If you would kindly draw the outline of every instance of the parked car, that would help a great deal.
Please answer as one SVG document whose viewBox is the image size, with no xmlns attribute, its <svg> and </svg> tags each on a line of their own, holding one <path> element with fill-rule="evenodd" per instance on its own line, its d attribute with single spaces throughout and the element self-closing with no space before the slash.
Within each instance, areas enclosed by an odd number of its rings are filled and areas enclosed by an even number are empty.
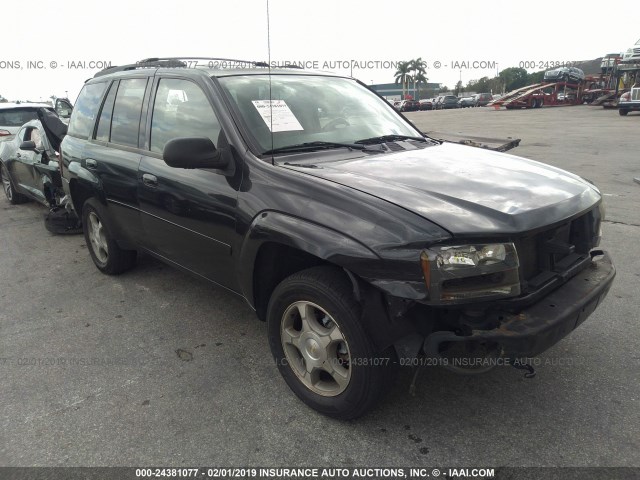
<svg viewBox="0 0 640 480">
<path fill-rule="evenodd" d="M 25 124 L 30 121 L 38 118 L 37 111 L 41 108 L 52 111 L 55 110 L 59 117 L 64 120 L 69 118 L 73 108 L 68 99 L 58 98 L 54 100 L 54 106 L 47 103 L 0 103 L 0 141 L 6 140 L 10 135 L 14 135 Z"/>
<path fill-rule="evenodd" d="M 635 44 L 624 52 L 622 60 L 623 62 L 628 63 L 636 62 L 640 61 L 640 38 Z"/>
<path fill-rule="evenodd" d="M 400 111 L 404 112 L 411 111 L 416 111 L 420 109 L 420 106 L 418 101 L 410 100 L 403 100 L 400 106 Z"/>
<path fill-rule="evenodd" d="M 458 106 L 461 108 L 465 108 L 474 106 L 474 100 L 473 96 L 468 96 L 470 97 L 464 97 L 460 98 L 458 102 Z"/>
<path fill-rule="evenodd" d="M 473 96 L 469 97 L 463 97 L 458 100 L 458 106 L 461 108 L 473 107 Z"/>
<path fill-rule="evenodd" d="M 10 136 L 16 134 L 25 123 L 37 119 L 37 112 L 39 108 L 44 108 L 49 110 L 53 110 L 52 105 L 41 103 L 0 103 L 0 141 L 5 140 Z"/>
<path fill-rule="evenodd" d="M 419 100 L 419 110 L 432 110 L 433 108 L 433 104 L 432 99 L 422 99 L 424 100 Z"/>
<path fill-rule="evenodd" d="M 534 356 L 555 344 L 589 316 L 607 294 L 616 272 L 608 254 L 598 248 L 603 217 L 602 196 L 594 184 L 552 166 L 488 150 L 434 140 L 425 136 L 355 78 L 280 68 L 275 76 L 260 68 L 233 71 L 178 67 L 175 60 L 156 59 L 101 71 L 83 85 L 62 144 L 63 185 L 82 217 L 88 252 L 99 271 L 115 275 L 133 267 L 139 249 L 241 296 L 267 324 L 267 335 L 276 366 L 293 392 L 313 409 L 340 419 L 354 418 L 368 411 L 392 383 L 395 367 L 424 357 L 458 371 L 466 368 L 453 359 L 514 359 Z M 339 113 L 345 97 L 363 107 L 347 120 Z M 174 209 L 167 196 L 174 196 L 181 203 Z M 184 100 L 174 105 L 169 99 L 176 94 Z"/>
<path fill-rule="evenodd" d="M 578 83 L 584 80 L 585 76 L 584 72 L 580 69 L 575 67 L 560 67 L 555 69 L 545 72 L 544 77 L 544 82 L 565 82 Z"/>
<path fill-rule="evenodd" d="M 14 136 L 0 144 L 0 176 L 7 199 L 13 204 L 23 203 L 29 200 L 34 200 L 51 208 L 59 205 L 60 201 L 64 196 L 59 169 L 59 161 L 58 152 L 62 138 L 66 132 L 66 126 L 53 111 L 45 107 L 41 107 L 32 111 L 28 110 L 24 118 L 28 118 L 33 114 L 36 119 L 30 120 L 20 127 Z"/>
<path fill-rule="evenodd" d="M 443 97 L 442 95 L 442 100 L 437 104 L 437 108 L 440 109 L 447 109 L 458 108 L 458 99 L 456 96 L 452 95 L 444 95 Z"/>
<path fill-rule="evenodd" d="M 640 83 L 636 83 L 631 89 L 630 91 L 622 94 L 618 103 L 618 111 L 621 116 L 625 116 L 631 111 L 640 111 Z"/>
<path fill-rule="evenodd" d="M 481 107 L 485 106 L 493 100 L 493 97 L 491 93 L 479 93 L 473 96 L 473 106 L 476 107 Z"/>
<path fill-rule="evenodd" d="M 66 123 L 47 107 L 41 107 L 36 112 L 38 120 L 31 120 L 21 127 L 15 135 L 8 137 L 6 141 L 0 143 L 0 178 L 6 198 L 13 204 L 18 204 L 33 200 L 48 207 L 49 211 L 45 217 L 45 227 L 53 233 L 60 234 L 80 233 L 79 220 L 74 211 L 69 198 L 62 187 L 59 165 L 60 160 L 59 155 L 60 144 L 67 130 Z"/>
</svg>

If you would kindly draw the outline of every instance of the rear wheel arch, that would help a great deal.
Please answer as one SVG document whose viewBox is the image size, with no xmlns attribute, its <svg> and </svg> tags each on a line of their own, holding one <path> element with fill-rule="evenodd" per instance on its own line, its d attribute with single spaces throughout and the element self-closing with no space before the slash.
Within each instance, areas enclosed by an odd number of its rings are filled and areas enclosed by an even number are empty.
<svg viewBox="0 0 640 480">
<path fill-rule="evenodd" d="M 87 200 L 96 196 L 94 191 L 90 188 L 77 180 L 72 179 L 69 184 L 69 189 L 74 209 L 75 209 L 79 217 L 83 216 L 82 215 L 83 207 Z"/>
</svg>

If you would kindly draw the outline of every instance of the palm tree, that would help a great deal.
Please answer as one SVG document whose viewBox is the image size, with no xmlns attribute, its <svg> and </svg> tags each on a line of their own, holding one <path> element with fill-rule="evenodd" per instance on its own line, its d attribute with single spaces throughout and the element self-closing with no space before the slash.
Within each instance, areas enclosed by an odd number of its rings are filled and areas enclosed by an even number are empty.
<svg viewBox="0 0 640 480">
<path fill-rule="evenodd" d="M 403 91 L 403 99 L 405 98 L 409 82 L 412 78 L 410 74 L 411 70 L 411 62 L 405 61 L 399 61 L 397 65 L 397 70 L 394 75 L 396 84 L 401 83 Z"/>
<path fill-rule="evenodd" d="M 416 83 L 417 85 L 416 77 L 419 75 L 424 76 L 426 73 L 426 62 L 421 59 L 423 58 L 419 57 L 416 59 L 414 59 L 409 62 L 411 71 L 414 72 L 412 76 L 414 84 L 414 98 L 416 91 Z"/>
<path fill-rule="evenodd" d="M 418 94 L 416 100 L 419 100 L 419 92 L 420 84 L 422 84 L 426 85 L 428 81 L 428 79 L 424 74 L 423 72 L 418 72 L 414 77 L 414 81 L 417 86 L 417 90 Z"/>
</svg>

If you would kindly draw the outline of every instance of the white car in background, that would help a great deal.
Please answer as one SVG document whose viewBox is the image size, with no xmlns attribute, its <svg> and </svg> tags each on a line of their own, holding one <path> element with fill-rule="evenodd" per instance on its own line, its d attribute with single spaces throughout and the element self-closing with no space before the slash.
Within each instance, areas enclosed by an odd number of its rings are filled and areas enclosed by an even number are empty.
<svg viewBox="0 0 640 480">
<path fill-rule="evenodd" d="M 54 110 L 50 104 L 40 103 L 0 103 L 0 141 L 17 133 L 23 125 L 32 120 L 38 120 L 37 110 L 44 107 L 49 110 Z"/>
<path fill-rule="evenodd" d="M 0 141 L 3 141 L 16 134 L 25 123 L 38 119 L 37 111 L 41 108 L 56 112 L 63 122 L 68 123 L 73 107 L 68 99 L 56 98 L 53 106 L 49 103 L 35 103 L 31 102 L 15 103 L 0 103 Z"/>
</svg>

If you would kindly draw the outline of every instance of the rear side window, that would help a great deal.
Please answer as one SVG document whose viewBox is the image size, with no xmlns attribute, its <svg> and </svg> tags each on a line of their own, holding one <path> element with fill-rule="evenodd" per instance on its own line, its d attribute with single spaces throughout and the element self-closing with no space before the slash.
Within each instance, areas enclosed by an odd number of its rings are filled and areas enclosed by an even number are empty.
<svg viewBox="0 0 640 480">
<path fill-rule="evenodd" d="M 134 147 L 138 146 L 140 120 L 145 90 L 147 82 L 147 78 L 136 78 L 132 79 L 121 80 L 117 92 L 112 116 L 110 141 L 117 144 Z"/>
<path fill-rule="evenodd" d="M 84 86 L 78 97 L 69 123 L 68 134 L 74 136 L 88 138 L 92 131 L 95 118 L 101 102 L 102 96 L 106 88 L 106 82 L 90 84 Z"/>
<path fill-rule="evenodd" d="M 182 79 L 170 79 L 166 78 L 160 80 L 154 102 L 154 107 L 151 128 L 150 151 L 161 153 L 169 140 L 179 137 L 209 137 L 216 147 L 221 128 L 217 118 L 207 98 L 198 85 L 190 81 Z"/>
</svg>

